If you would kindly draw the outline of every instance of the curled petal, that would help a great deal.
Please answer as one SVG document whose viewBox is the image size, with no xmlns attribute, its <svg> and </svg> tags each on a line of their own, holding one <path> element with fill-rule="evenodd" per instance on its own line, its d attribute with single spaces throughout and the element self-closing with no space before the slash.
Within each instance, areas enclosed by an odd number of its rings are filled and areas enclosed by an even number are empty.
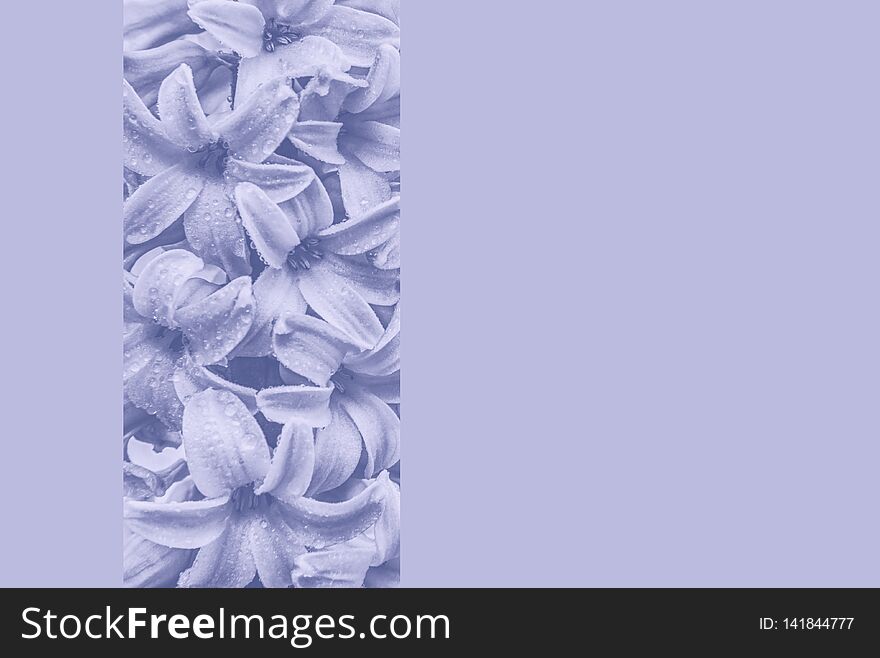
<svg viewBox="0 0 880 658">
<path fill-rule="evenodd" d="M 299 422 L 315 427 L 322 427 L 330 421 L 330 415 L 328 406 L 333 387 L 307 386 L 293 386 L 272 387 L 261 390 L 257 395 L 257 404 L 264 416 L 270 421 L 283 424 Z"/>
<path fill-rule="evenodd" d="M 123 0 L 123 46 L 125 51 L 150 48 L 172 40 L 182 35 L 195 32 L 197 28 L 187 16 L 187 0 Z"/>
<path fill-rule="evenodd" d="M 334 122 L 320 121 L 300 121 L 295 123 L 288 136 L 295 147 L 320 161 L 331 164 L 343 164 L 346 160 L 339 152 L 337 146 L 337 140 L 342 124 Z"/>
<path fill-rule="evenodd" d="M 253 321 L 253 298 L 250 278 L 243 275 L 200 301 L 178 309 L 175 316 L 178 324 L 188 339 L 190 351 L 196 363 L 203 365 L 216 363 L 224 358 L 247 334 Z"/>
<path fill-rule="evenodd" d="M 127 242 L 131 244 L 139 244 L 156 237 L 178 219 L 196 200 L 204 184 L 202 177 L 196 172 L 181 164 L 166 170 L 144 183 L 123 203 L 123 231 Z"/>
<path fill-rule="evenodd" d="M 377 377 L 390 375 L 400 369 L 400 313 L 399 306 L 397 306 L 383 335 L 375 347 L 367 351 L 353 355 L 346 359 L 346 367 L 355 372 Z"/>
<path fill-rule="evenodd" d="M 338 276 L 333 275 L 323 268 L 313 268 L 301 274 L 298 282 L 300 291 L 311 308 L 325 320 L 346 334 L 363 349 L 368 349 L 376 345 L 385 331 L 374 311 L 358 292 Z"/>
<path fill-rule="evenodd" d="M 371 263 L 377 268 L 384 270 L 396 270 L 400 268 L 400 233 L 396 233 L 382 245 L 370 252 Z"/>
<path fill-rule="evenodd" d="M 367 76 L 367 86 L 353 91 L 345 100 L 343 107 L 346 111 L 353 113 L 361 113 L 375 103 L 380 103 L 393 97 L 400 93 L 400 52 L 394 47 L 384 43 L 379 48 L 375 59 Z"/>
<path fill-rule="evenodd" d="M 302 496 L 308 487 L 314 470 L 315 454 L 313 431 L 312 427 L 298 422 L 292 422 L 283 426 L 271 462 L 267 476 L 260 486 L 254 491 L 258 494 L 269 493 L 282 498 L 296 498 Z"/>
<path fill-rule="evenodd" d="M 194 395 L 208 389 L 226 390 L 237 396 L 253 415 L 257 412 L 256 399 L 256 390 L 236 383 L 223 378 L 201 365 L 197 364 L 188 353 L 181 361 L 180 367 L 175 374 L 173 382 L 175 390 L 180 400 L 185 403 Z"/>
<path fill-rule="evenodd" d="M 364 544 L 353 546 L 346 544 L 301 554 L 295 560 L 292 577 L 294 587 L 303 588 L 358 588 L 363 586 L 373 553 L 372 548 Z"/>
<path fill-rule="evenodd" d="M 177 356 L 168 349 L 168 337 L 156 337 L 130 340 L 127 335 L 124 346 L 123 383 L 125 397 L 137 407 L 157 417 L 166 427 L 174 430 L 179 429 L 182 417 L 183 407 L 177 395 L 173 385 Z"/>
<path fill-rule="evenodd" d="M 222 496 L 241 486 L 263 480 L 268 471 L 270 459 L 269 449 L 258 423 L 238 397 L 229 391 L 209 389 L 190 397 L 183 414 L 183 442 L 191 475 L 197 487 L 205 496 Z"/>
<path fill-rule="evenodd" d="M 362 437 L 367 456 L 363 477 L 370 478 L 395 464 L 399 459 L 400 431 L 400 420 L 390 407 L 370 392 L 355 386 L 346 387 L 346 393 L 339 398 L 340 405 L 353 420 Z"/>
<path fill-rule="evenodd" d="M 376 547 L 376 553 L 370 566 L 378 566 L 399 556 L 400 552 L 400 487 L 389 479 L 387 483 L 388 491 L 385 509 L 382 515 L 374 526 L 374 535 Z"/>
<path fill-rule="evenodd" d="M 262 4 L 269 4 L 276 11 L 279 17 L 292 24 L 300 26 L 310 24 L 320 19 L 334 3 L 333 0 L 258 0 Z"/>
<path fill-rule="evenodd" d="M 353 218 L 363 214 L 380 205 L 392 199 L 392 191 L 389 183 L 384 176 L 364 164 L 348 150 L 341 149 L 342 154 L 346 157 L 346 162 L 339 166 L 338 172 L 340 181 L 343 204 L 347 215 Z"/>
<path fill-rule="evenodd" d="M 262 83 L 236 107 L 231 113 L 219 121 L 215 126 L 216 131 L 228 142 L 230 155 L 237 158 L 258 163 L 266 159 L 286 137 L 298 115 L 299 99 L 285 78 L 274 78 Z"/>
<path fill-rule="evenodd" d="M 386 270 L 375 268 L 365 257 L 345 257 L 330 253 L 325 253 L 321 261 L 313 265 L 313 269 L 320 269 L 325 271 L 328 280 L 342 279 L 346 282 L 366 301 L 370 304 L 385 306 L 391 306 L 397 303 L 400 297 L 398 285 L 399 279 L 399 270 L 390 269 Z"/>
<path fill-rule="evenodd" d="M 386 18 L 399 25 L 400 5 L 400 0 L 336 0 L 337 5 L 345 6 L 377 14 Z"/>
<path fill-rule="evenodd" d="M 260 581 L 264 587 L 290 587 L 292 583 L 291 574 L 296 558 L 306 551 L 281 518 L 275 506 L 270 506 L 256 518 L 252 519 L 249 525 L 249 537 L 250 547 Z"/>
<path fill-rule="evenodd" d="M 132 304 L 140 315 L 172 329 L 177 326 L 174 317 L 184 284 L 204 267 L 203 261 L 192 253 L 181 249 L 173 249 L 162 253 L 149 261 L 139 274 L 132 293 Z"/>
<path fill-rule="evenodd" d="M 254 57 L 260 53 L 262 46 L 262 36 L 265 25 L 263 16 L 259 9 L 251 5 L 225 0 L 202 0 L 191 5 L 188 14 L 192 20 L 223 44 L 244 57 Z"/>
<path fill-rule="evenodd" d="M 315 438 L 315 466 L 313 475 L 306 495 L 311 496 L 334 489 L 348 480 L 353 474 L 360 460 L 362 452 L 362 439 L 360 433 L 349 415 L 341 408 L 337 399 L 332 399 L 330 405 L 331 419 L 327 426 L 317 430 Z"/>
<path fill-rule="evenodd" d="M 301 543 L 311 548 L 321 548 L 346 541 L 362 533 L 374 524 L 384 510 L 387 493 L 386 482 L 388 478 L 387 473 L 383 473 L 364 490 L 352 498 L 338 503 L 323 502 L 307 498 L 297 498 L 279 499 L 279 513 Z"/>
<path fill-rule="evenodd" d="M 274 352 L 280 362 L 288 369 L 310 380 L 320 386 L 327 386 L 331 376 L 338 370 L 345 356 L 350 352 L 359 350 L 358 346 L 343 332 L 324 321 L 304 314 L 287 314 L 277 321 L 274 328 L 273 343 Z"/>
<path fill-rule="evenodd" d="M 251 183 L 239 183 L 235 190 L 236 203 L 245 228 L 253 241 L 257 250 L 267 265 L 273 268 L 282 268 L 291 250 L 300 243 L 300 239 L 284 212 L 258 187 Z"/>
<path fill-rule="evenodd" d="M 189 40 L 176 40 L 157 47 L 144 50 L 128 51 L 123 53 L 123 63 L 124 77 L 137 92 L 147 106 L 153 106 L 157 101 L 160 84 L 181 62 L 191 68 L 196 88 L 202 86 L 221 62 L 217 56 L 200 45 Z"/>
<path fill-rule="evenodd" d="M 185 64 L 180 64 L 161 84 L 158 95 L 158 108 L 162 123 L 169 137 L 178 143 L 193 151 L 206 145 L 213 141 L 214 134 L 203 111 L 196 92 L 191 68 Z"/>
<path fill-rule="evenodd" d="M 230 519 L 223 533 L 211 543 L 203 547 L 198 553 L 191 568 L 181 574 L 178 586 L 186 588 L 242 588 L 249 584 L 255 576 L 256 568 L 250 544 L 250 518 L 234 515 Z"/>
<path fill-rule="evenodd" d="M 131 531 L 126 531 L 123 547 L 123 586 L 128 588 L 159 587 L 173 587 L 176 583 L 180 573 L 191 564 L 194 554 L 194 550 L 171 548 L 154 543 Z"/>
<path fill-rule="evenodd" d="M 170 140 L 161 124 L 149 111 L 133 88 L 127 81 L 123 81 L 123 165 L 129 169 L 145 176 L 154 176 L 178 163 L 182 153 L 180 147 Z"/>
<path fill-rule="evenodd" d="M 227 167 L 227 172 L 231 177 L 240 181 L 252 183 L 259 187 L 272 201 L 277 203 L 288 200 L 296 196 L 306 189 L 316 177 L 314 171 L 306 165 L 293 161 L 283 164 L 256 164 L 231 158 Z"/>
<path fill-rule="evenodd" d="M 320 230 L 330 226 L 333 221 L 333 208 L 331 200 L 321 180 L 316 177 L 302 193 L 280 205 L 288 216 L 297 234 L 301 237 L 313 236 Z"/>
<path fill-rule="evenodd" d="M 148 540 L 161 545 L 176 548 L 198 548 L 212 542 L 222 534 L 232 509 L 228 497 L 224 496 L 197 501 L 173 502 L 135 501 L 130 499 L 123 504 L 124 518 L 129 529 Z"/>
</svg>

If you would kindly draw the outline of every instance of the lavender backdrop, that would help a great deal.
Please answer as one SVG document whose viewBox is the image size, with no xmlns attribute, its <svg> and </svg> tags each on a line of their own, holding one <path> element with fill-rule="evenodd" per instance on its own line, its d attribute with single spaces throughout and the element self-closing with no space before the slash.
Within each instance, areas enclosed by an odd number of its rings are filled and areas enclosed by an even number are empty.
<svg viewBox="0 0 880 658">
<path fill-rule="evenodd" d="M 873 35 L 880 12 L 871 2 L 683 2 L 571 3 L 516 13 L 498 3 L 404 3 L 404 166 L 406 179 L 403 280 L 408 332 L 403 346 L 407 496 L 403 508 L 403 585 L 879 585 L 875 525 L 879 335 L 873 298 L 880 267 L 875 254 L 880 103 L 873 82 L 880 47 Z M 4 585 L 116 585 L 121 576 L 118 453 L 120 352 L 117 247 L 114 232 L 99 227 L 118 223 L 119 10 L 108 6 L 99 16 L 55 0 L 43 4 L 40 43 L 33 39 L 33 8 L 7 6 L 0 49 L 9 62 L 0 118 L 7 129 L 3 186 L 7 215 L 5 346 L 7 444 L 2 491 L 8 515 L 0 581 Z M 57 71 L 58 45 L 75 41 L 74 70 Z M 47 153 L 62 154 L 50 176 Z"/>
</svg>

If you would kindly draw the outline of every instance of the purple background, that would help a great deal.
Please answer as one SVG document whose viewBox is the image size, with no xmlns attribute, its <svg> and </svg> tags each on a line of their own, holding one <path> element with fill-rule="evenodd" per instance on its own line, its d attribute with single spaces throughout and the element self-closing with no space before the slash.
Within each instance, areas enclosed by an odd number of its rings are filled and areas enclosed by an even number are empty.
<svg viewBox="0 0 880 658">
<path fill-rule="evenodd" d="M 880 97 L 877 90 L 879 6 L 869 1 L 626 2 L 540 3 L 525 10 L 510 2 L 404 2 L 404 424 L 403 574 L 405 585 L 879 585 L 876 519 L 880 369 L 879 258 Z M 39 7 L 14 2 L 5 7 L 0 50 L 4 58 L 3 137 L 4 259 L 4 467 L 0 494 L 5 502 L 0 585 L 116 585 L 121 579 L 120 470 L 119 136 L 120 10 L 109 3 L 97 14 L 54 0 Z"/>
</svg>

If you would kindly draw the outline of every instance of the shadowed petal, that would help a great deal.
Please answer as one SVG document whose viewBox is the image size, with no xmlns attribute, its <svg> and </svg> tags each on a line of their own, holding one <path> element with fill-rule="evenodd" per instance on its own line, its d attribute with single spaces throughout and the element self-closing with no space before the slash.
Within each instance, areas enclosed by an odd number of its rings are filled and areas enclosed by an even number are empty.
<svg viewBox="0 0 880 658">
<path fill-rule="evenodd" d="M 400 129 L 396 127 L 375 121 L 355 121 L 347 124 L 347 132 L 345 136 L 346 146 L 360 161 L 375 171 L 380 172 L 391 172 L 400 170 Z"/>
<path fill-rule="evenodd" d="M 305 29 L 307 33 L 324 37 L 337 44 L 354 66 L 369 67 L 372 63 L 379 46 L 385 42 L 399 48 L 400 42 L 400 30 L 394 23 L 378 15 L 343 6 L 334 6 L 329 8 L 322 18 Z"/>
<path fill-rule="evenodd" d="M 188 40 L 176 40 L 157 47 L 144 50 L 130 51 L 123 53 L 123 63 L 124 77 L 137 92 L 147 106 L 152 106 L 157 102 L 160 83 L 181 63 L 188 65 L 192 69 L 195 87 L 199 88 L 207 81 L 215 69 L 221 62 L 217 56 L 200 45 Z"/>
<path fill-rule="evenodd" d="M 179 163 L 183 150 L 169 139 L 159 121 L 149 111 L 129 83 L 123 80 L 123 162 L 124 166 L 142 175 L 153 176 Z"/>
<path fill-rule="evenodd" d="M 340 165 L 338 170 L 344 207 L 347 215 L 353 218 L 363 214 L 392 198 L 391 186 L 383 175 L 368 167 L 349 151 L 341 148 L 342 155 L 346 158 L 346 162 Z"/>
<path fill-rule="evenodd" d="M 300 239 L 284 212 L 258 187 L 251 183 L 239 183 L 235 190 L 236 202 L 244 225 L 262 259 L 271 267 L 280 268 L 284 266 L 288 255 L 292 249 L 300 243 Z"/>
<path fill-rule="evenodd" d="M 166 337 L 145 338 L 136 336 L 126 336 L 123 353 L 123 384 L 125 397 L 139 408 L 158 417 L 165 426 L 172 429 L 179 429 L 183 411 L 183 407 L 173 386 L 173 378 L 176 371 L 176 355 L 168 349 L 170 338 Z"/>
<path fill-rule="evenodd" d="M 346 354 L 353 351 L 359 351 L 359 347 L 343 332 L 324 321 L 304 314 L 287 314 L 277 321 L 274 328 L 273 343 L 274 352 L 279 361 L 288 369 L 310 380 L 320 386 L 327 386 L 331 376 L 338 370 Z"/>
<path fill-rule="evenodd" d="M 399 460 L 400 420 L 389 406 L 371 393 L 356 386 L 349 386 L 339 400 L 340 405 L 353 420 L 362 437 L 367 455 L 367 459 L 364 469 L 364 477 L 370 478 L 393 465 Z"/>
<path fill-rule="evenodd" d="M 190 7 L 188 14 L 193 21 L 208 32 L 221 43 L 245 57 L 254 57 L 262 50 L 262 36 L 265 25 L 264 17 L 257 8 L 248 4 L 223 0 L 202 0 Z"/>
<path fill-rule="evenodd" d="M 187 0 L 123 0 L 123 47 L 125 51 L 150 48 L 166 42 L 185 34 L 196 32 L 197 28 L 187 16 Z"/>
<path fill-rule="evenodd" d="M 322 427 L 330 421 L 330 415 L 328 405 L 334 387 L 304 386 L 293 385 L 265 388 L 257 393 L 257 403 L 264 416 L 272 422 L 284 424 L 299 422 L 315 427 Z"/>
<path fill-rule="evenodd" d="M 178 586 L 188 588 L 243 588 L 252 581 L 256 572 L 256 568 L 250 545 L 250 521 L 248 517 L 233 515 L 230 519 L 226 529 L 215 541 L 201 548 L 191 568 L 181 574 Z"/>
<path fill-rule="evenodd" d="M 334 489 L 349 479 L 358 465 L 362 452 L 362 441 L 360 433 L 348 414 L 340 407 L 337 396 L 332 399 L 330 404 L 331 420 L 326 427 L 317 430 L 315 438 L 315 468 L 307 493 L 310 496 Z"/>
<path fill-rule="evenodd" d="M 345 333 L 363 349 L 368 349 L 376 345 L 384 332 L 382 325 L 372 309 L 359 293 L 342 279 L 322 268 L 313 268 L 302 273 L 298 281 L 300 290 L 310 307 L 325 320 Z"/>
<path fill-rule="evenodd" d="M 356 374 L 355 378 L 355 382 L 359 385 L 368 390 L 381 400 L 390 404 L 400 404 L 400 372 L 398 371 L 390 375 L 382 376 L 373 376 L 360 374 Z"/>
<path fill-rule="evenodd" d="M 123 508 L 125 521 L 129 529 L 152 542 L 174 548 L 198 548 L 212 542 L 222 534 L 232 509 L 227 496 L 196 501 L 176 502 L 125 501 Z"/>
<path fill-rule="evenodd" d="M 245 405 L 252 414 L 257 413 L 256 398 L 256 390 L 230 381 L 221 377 L 195 362 L 191 356 L 187 353 L 174 376 L 174 387 L 179 399 L 185 403 L 195 394 L 210 388 L 221 390 L 226 390 L 236 395 Z"/>
<path fill-rule="evenodd" d="M 331 225 L 333 221 L 333 209 L 331 200 L 321 180 L 316 177 L 303 192 L 291 199 L 280 204 L 282 208 L 288 216 L 297 234 L 302 237 L 310 237 L 315 235 L 318 231 Z"/>
<path fill-rule="evenodd" d="M 229 176 L 240 181 L 252 183 L 258 186 L 272 201 L 277 203 L 291 199 L 306 189 L 315 177 L 315 173 L 309 166 L 292 161 L 288 164 L 256 164 L 231 158 L 227 166 L 227 172 Z"/>
<path fill-rule="evenodd" d="M 183 442 L 191 475 L 197 487 L 205 496 L 220 496 L 229 493 L 238 487 L 262 480 L 267 475 L 270 459 L 269 448 L 257 421 L 239 398 L 229 391 L 210 389 L 194 395 L 188 400 L 183 417 Z"/>
<path fill-rule="evenodd" d="M 228 115 L 215 125 L 215 129 L 228 142 L 230 155 L 237 158 L 259 163 L 266 159 L 286 137 L 298 115 L 299 99 L 285 78 L 276 78 L 264 82 L 248 96 L 241 96 L 245 99 Z"/>
<path fill-rule="evenodd" d="M 236 206 L 227 193 L 227 186 L 215 180 L 209 180 L 195 202 L 184 214 L 184 228 L 191 246 L 206 262 L 219 266 L 232 277 L 251 273 L 243 227 L 236 219 Z"/>
<path fill-rule="evenodd" d="M 383 473 L 364 490 L 352 498 L 338 503 L 323 502 L 307 498 L 278 498 L 280 515 L 295 534 L 300 543 L 313 548 L 321 548 L 346 541 L 360 534 L 374 524 L 384 510 L 385 505 L 387 473 Z"/>
<path fill-rule="evenodd" d="M 272 328 L 276 319 L 286 313 L 305 313 L 307 305 L 298 288 L 295 276 L 289 268 L 276 269 L 266 268 L 253 285 L 253 292 L 255 303 L 255 313 L 253 323 L 248 334 L 229 356 L 266 356 L 272 351 Z"/>
<path fill-rule="evenodd" d="M 383 306 L 395 305 L 401 296 L 397 286 L 399 279 L 399 270 L 386 270 L 373 267 L 364 257 L 345 257 L 330 253 L 326 253 L 321 261 L 313 265 L 312 269 L 323 269 L 327 274 L 328 279 L 341 278 L 357 291 L 368 303 Z"/>
<path fill-rule="evenodd" d="M 381 245 L 398 231 L 400 221 L 399 198 L 397 196 L 373 208 L 368 212 L 331 226 L 321 231 L 318 235 L 322 241 L 322 247 L 341 255 L 355 255 L 365 253 Z"/>
<path fill-rule="evenodd" d="M 166 170 L 150 179 L 138 188 L 123 204 L 123 231 L 126 241 L 131 244 L 139 244 L 154 238 L 176 221 L 196 200 L 204 184 L 203 178 L 196 172 L 181 164 Z"/>
<path fill-rule="evenodd" d="M 195 150 L 214 141 L 214 134 L 203 111 L 195 89 L 192 70 L 185 64 L 180 64 L 161 84 L 158 96 L 158 109 L 162 124 L 170 138 L 191 150 Z"/>
<path fill-rule="evenodd" d="M 305 552 L 305 548 L 297 543 L 297 539 L 280 516 L 275 506 L 271 506 L 252 520 L 249 527 L 250 546 L 260 580 L 264 587 L 291 587 L 291 573 L 297 556 Z"/>
<path fill-rule="evenodd" d="M 345 162 L 345 158 L 337 151 L 337 138 L 342 125 L 341 123 L 323 121 L 300 121 L 295 123 L 288 136 L 295 147 L 307 154 L 323 162 L 333 164 L 341 164 Z"/>
<path fill-rule="evenodd" d="M 345 361 L 346 367 L 355 372 L 378 377 L 390 375 L 400 369 L 400 310 L 397 306 L 383 335 L 375 347 L 367 351 L 349 356 Z"/>
<path fill-rule="evenodd" d="M 194 555 L 194 550 L 171 548 L 152 542 L 133 532 L 128 531 L 125 536 L 123 548 L 123 586 L 130 588 L 155 587 L 174 587 L 181 572 L 190 565 Z"/>
<path fill-rule="evenodd" d="M 269 493 L 281 498 L 300 497 L 305 493 L 311 479 L 315 462 L 315 447 L 312 427 L 298 422 L 292 422 L 283 426 L 271 462 L 267 476 L 260 486 L 254 492 L 258 494 Z"/>
<path fill-rule="evenodd" d="M 190 351 L 196 363 L 203 365 L 216 363 L 224 358 L 247 334 L 253 321 L 253 299 L 250 277 L 242 276 L 232 281 L 206 298 L 177 310 L 175 317 L 178 324 L 188 339 Z"/>
</svg>

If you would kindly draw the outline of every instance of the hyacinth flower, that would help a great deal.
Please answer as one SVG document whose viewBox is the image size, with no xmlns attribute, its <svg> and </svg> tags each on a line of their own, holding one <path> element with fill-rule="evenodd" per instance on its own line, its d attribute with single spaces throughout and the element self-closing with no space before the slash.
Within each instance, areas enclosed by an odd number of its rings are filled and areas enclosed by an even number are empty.
<svg viewBox="0 0 880 658">
<path fill-rule="evenodd" d="M 320 83 L 323 87 L 332 79 L 357 81 L 344 74 L 352 66 L 369 66 L 378 47 L 384 43 L 399 45 L 399 27 L 379 14 L 343 5 L 329 0 L 191 0 L 189 14 L 192 20 L 224 46 L 229 48 L 241 57 L 236 86 L 236 96 L 247 97 L 260 82 L 283 75 L 292 78 L 317 76 L 323 78 Z"/>
<path fill-rule="evenodd" d="M 323 320 L 304 314 L 289 314 L 277 320 L 273 333 L 273 351 L 282 366 L 282 378 L 287 385 L 262 389 L 256 396 L 257 406 L 266 418 L 277 423 L 305 422 L 316 427 L 314 475 L 307 491 L 311 496 L 337 488 L 353 476 L 368 479 L 394 465 L 399 459 L 400 420 L 389 404 L 399 404 L 399 344 L 400 316 L 397 308 L 382 337 L 374 347 L 364 350 L 346 334 Z"/>
<path fill-rule="evenodd" d="M 251 279 L 244 275 L 226 283 L 226 276 L 219 268 L 208 266 L 195 254 L 182 249 L 158 250 L 158 254 L 146 254 L 132 273 L 127 273 L 124 288 L 123 386 L 126 399 L 139 408 L 159 418 L 167 428 L 179 429 L 183 411 L 182 401 L 175 384 L 183 378 L 192 385 L 193 380 L 202 384 L 190 393 L 205 387 L 220 385 L 220 380 L 202 366 L 223 361 L 228 354 L 249 332 L 254 317 Z M 222 388 L 234 387 L 230 382 Z"/>
<path fill-rule="evenodd" d="M 315 454 L 312 428 L 295 422 L 284 426 L 272 451 L 261 428 L 246 406 L 231 392 L 209 389 L 190 397 L 183 415 L 183 443 L 192 479 L 204 499 L 179 502 L 126 500 L 123 513 L 129 530 L 157 545 L 180 549 L 199 549 L 192 566 L 180 575 L 179 587 L 244 587 L 252 582 L 256 574 L 264 587 L 286 587 L 292 584 L 291 573 L 297 556 L 311 549 L 320 549 L 354 539 L 376 523 L 383 513 L 391 484 L 385 472 L 352 497 L 338 502 L 320 501 L 304 496 L 311 480 Z"/>
<path fill-rule="evenodd" d="M 137 245 L 153 240 L 183 216 L 183 227 L 190 246 L 207 262 L 222 267 L 231 277 L 249 274 L 251 270 L 246 243 L 232 195 L 236 184 L 245 181 L 259 185 L 273 199 L 281 201 L 291 198 L 307 187 L 316 174 L 308 167 L 291 161 L 284 164 L 262 164 L 285 138 L 297 116 L 299 100 L 285 79 L 268 80 L 232 112 L 208 119 L 202 109 L 194 86 L 192 70 L 183 63 L 163 81 L 158 94 L 158 107 L 161 121 L 151 114 L 132 87 L 124 81 L 124 165 L 128 169 L 148 178 L 125 200 L 123 208 L 124 237 L 128 244 Z"/>
<path fill-rule="evenodd" d="M 250 334 L 234 352 L 235 356 L 261 356 L 271 353 L 271 330 L 276 319 L 286 313 L 304 313 L 307 307 L 348 335 L 361 350 L 371 349 L 379 342 L 385 330 L 371 305 L 392 306 L 399 300 L 399 270 L 375 268 L 370 262 L 366 254 L 383 245 L 397 233 L 399 226 L 399 197 L 394 198 L 357 218 L 334 224 L 332 204 L 320 181 L 316 178 L 308 189 L 290 201 L 276 204 L 265 191 L 250 183 L 239 184 L 234 193 L 245 228 L 266 267 L 253 286 L 257 304 L 256 317 Z"/>
<path fill-rule="evenodd" d="M 400 52 L 390 45 L 382 45 L 378 49 L 363 85 L 357 88 L 344 81 L 334 81 L 325 95 L 312 94 L 308 86 L 301 96 L 300 116 L 289 135 L 290 142 L 301 152 L 316 161 L 327 170 L 335 168 L 338 172 L 342 202 L 347 216 L 354 217 L 391 198 L 393 192 L 391 182 L 399 177 L 400 159 Z"/>
</svg>

